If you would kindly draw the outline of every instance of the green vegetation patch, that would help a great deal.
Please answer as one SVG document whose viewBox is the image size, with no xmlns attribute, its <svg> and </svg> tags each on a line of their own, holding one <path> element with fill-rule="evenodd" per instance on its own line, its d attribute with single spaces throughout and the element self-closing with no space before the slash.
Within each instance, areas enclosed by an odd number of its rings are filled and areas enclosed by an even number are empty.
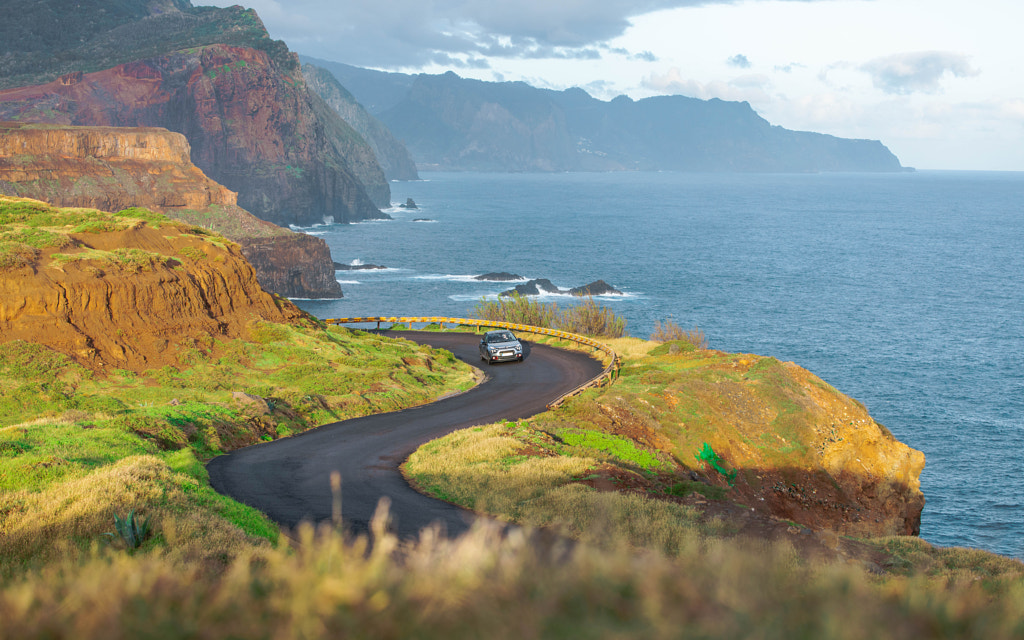
<svg viewBox="0 0 1024 640">
<path fill-rule="evenodd" d="M 51 247 L 62 248 L 74 243 L 73 239 L 63 233 L 53 232 L 43 229 L 31 228 L 16 228 L 0 233 L 0 242 L 19 243 L 38 249 L 51 248 Z"/>
<path fill-rule="evenodd" d="M 19 573 L 26 565 L 50 562 L 57 551 L 53 536 L 63 530 L 72 544 L 60 553 L 83 554 L 110 528 L 112 505 L 122 519 L 135 508 L 140 518 L 156 514 L 154 535 L 140 547 L 139 554 L 187 546 L 200 557 L 238 553 L 252 548 L 254 538 L 276 539 L 278 530 L 261 515 L 212 491 L 201 462 L 228 450 L 297 433 L 326 422 L 417 405 L 474 385 L 472 370 L 449 354 L 408 342 L 339 328 L 296 327 L 255 321 L 250 327 L 251 340 L 195 341 L 168 347 L 178 349 L 192 362 L 144 372 L 114 371 L 103 377 L 90 372 L 63 355 L 37 344 L 15 341 L 0 344 L 0 553 L 0 576 Z M 116 480 L 125 462 L 142 456 L 148 460 L 143 478 Z M 89 492 L 111 481 L 121 497 L 100 505 Z M 72 522 L 56 514 L 69 507 L 89 513 Z M 208 549 L 193 549 L 207 534 L 212 535 Z"/>
<path fill-rule="evenodd" d="M 649 451 L 638 447 L 635 442 L 625 437 L 594 431 L 578 429 L 563 429 L 558 431 L 558 435 L 569 447 L 578 447 L 607 453 L 619 461 L 638 466 L 645 471 L 653 471 L 671 468 L 671 464 L 662 460 L 655 454 Z"/>
</svg>

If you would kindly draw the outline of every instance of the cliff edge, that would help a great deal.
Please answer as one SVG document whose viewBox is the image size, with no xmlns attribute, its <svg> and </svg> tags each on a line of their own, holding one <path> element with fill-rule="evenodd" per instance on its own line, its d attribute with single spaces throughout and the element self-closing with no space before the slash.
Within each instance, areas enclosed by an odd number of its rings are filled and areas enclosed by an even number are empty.
<svg viewBox="0 0 1024 640">
<path fill-rule="evenodd" d="M 296 306 L 263 290 L 237 245 L 205 230 L 138 208 L 114 215 L 91 209 L 55 208 L 40 201 L 0 196 L 0 335 L 3 341 L 22 340 L 46 345 L 97 371 L 119 368 L 136 372 L 181 364 L 190 352 L 217 353 L 219 338 L 245 337 L 253 321 L 296 322 L 306 317 Z"/>
<path fill-rule="evenodd" d="M 241 245 L 243 255 L 253 264 L 260 284 L 269 291 L 289 297 L 341 297 L 342 292 L 336 280 L 329 249 L 322 239 L 290 231 L 259 219 L 237 205 L 237 194 L 212 180 L 190 162 L 190 146 L 183 135 L 156 128 L 77 127 L 0 123 L 0 194 L 38 199 L 60 207 L 83 207 L 115 212 L 132 207 L 145 207 L 217 232 Z"/>
</svg>

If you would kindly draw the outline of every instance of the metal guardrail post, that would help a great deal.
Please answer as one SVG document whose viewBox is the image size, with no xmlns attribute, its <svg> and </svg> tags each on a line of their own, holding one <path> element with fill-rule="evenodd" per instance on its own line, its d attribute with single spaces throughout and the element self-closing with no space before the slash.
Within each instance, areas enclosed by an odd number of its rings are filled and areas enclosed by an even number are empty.
<svg viewBox="0 0 1024 640">
<path fill-rule="evenodd" d="M 475 334 L 477 328 L 484 326 L 510 329 L 566 339 L 589 346 L 606 353 L 611 357 L 611 362 L 599 376 L 557 398 L 547 405 L 549 409 L 557 408 L 566 400 L 592 387 L 603 385 L 606 377 L 609 383 L 613 381 L 619 369 L 619 358 L 617 353 L 606 345 L 590 338 L 572 333 L 528 325 L 498 321 L 490 321 L 471 318 L 425 317 L 394 317 L 373 316 L 369 317 L 326 319 L 322 321 L 328 324 L 340 325 L 345 324 L 376 323 L 379 331 L 382 322 L 409 324 L 410 330 L 414 322 L 439 323 L 444 329 L 444 323 L 473 326 Z"/>
</svg>

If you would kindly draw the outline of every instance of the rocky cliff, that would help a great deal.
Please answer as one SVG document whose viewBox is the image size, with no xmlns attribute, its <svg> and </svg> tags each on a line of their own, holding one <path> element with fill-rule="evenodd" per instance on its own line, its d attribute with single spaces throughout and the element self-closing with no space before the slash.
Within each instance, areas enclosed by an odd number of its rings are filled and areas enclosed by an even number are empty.
<svg viewBox="0 0 1024 640">
<path fill-rule="evenodd" d="M 594 421 L 606 430 L 628 436 L 667 452 L 687 467 L 702 469 L 706 480 L 728 489 L 731 500 L 760 512 L 818 529 L 828 529 L 854 536 L 917 535 L 924 503 L 919 478 L 925 463 L 924 454 L 900 442 L 883 426 L 874 421 L 864 406 L 796 364 L 761 356 L 694 349 L 684 342 L 670 342 L 649 351 L 647 358 L 626 363 L 615 386 L 599 400 L 599 415 Z M 700 456 L 705 445 L 715 454 Z"/>
<path fill-rule="evenodd" d="M 368 145 L 371 151 L 387 178 L 391 180 L 418 180 L 419 176 L 415 165 L 408 151 L 402 143 L 394 137 L 388 129 L 362 106 L 349 91 L 344 88 L 328 70 L 311 64 L 303 64 L 303 73 L 311 90 L 315 92 L 355 130 Z"/>
<path fill-rule="evenodd" d="M 94 369 L 107 372 L 115 368 L 136 371 L 179 365 L 196 353 L 216 354 L 219 340 L 246 336 L 253 321 L 296 322 L 306 316 L 289 302 L 264 291 L 238 246 L 212 233 L 141 209 L 131 210 L 122 215 L 84 209 L 58 209 L 38 201 L 0 196 L 0 340 L 26 340 L 51 347 Z"/>
<path fill-rule="evenodd" d="M 239 204 L 261 218 L 283 226 L 321 223 L 325 218 L 340 222 L 385 217 L 377 207 L 390 205 L 389 187 L 379 168 L 360 171 L 369 184 L 365 186 L 340 151 L 344 142 L 335 138 L 345 127 L 337 113 L 317 107 L 318 98 L 307 89 L 297 59 L 282 43 L 269 40 L 256 13 L 239 8 L 194 8 L 185 0 L 124 0 L 118 3 L 90 0 L 71 6 L 44 0 L 5 14 L 4 31 L 31 32 L 34 37 L 5 40 L 0 68 L 6 85 L 29 82 L 29 78 L 50 79 L 55 69 L 68 72 L 56 80 L 0 91 L 0 120 L 106 126 L 158 126 L 185 134 L 192 146 L 192 159 L 208 176 L 239 194 Z M 31 47 L 37 42 L 54 42 L 53 49 L 36 51 Z M 82 23 L 95 23 L 95 33 L 72 23 L 76 15 Z M 78 43 L 63 42 L 67 34 L 80 34 Z M 108 68 L 101 66 L 118 60 L 122 63 Z M 62 61 L 58 66 L 45 62 L 50 59 Z M 137 35 L 151 34 L 151 41 Z"/>
<path fill-rule="evenodd" d="M 145 207 L 215 231 L 241 244 L 243 254 L 254 265 L 260 284 L 269 291 L 290 297 L 340 297 L 342 292 L 335 278 L 330 252 L 323 240 L 284 229 L 256 218 L 236 205 L 236 194 L 212 180 L 190 162 L 190 147 L 183 135 L 154 128 L 75 127 L 0 123 L 0 193 L 38 199 L 59 207 L 84 207 L 115 212 L 132 207 Z"/>
</svg>

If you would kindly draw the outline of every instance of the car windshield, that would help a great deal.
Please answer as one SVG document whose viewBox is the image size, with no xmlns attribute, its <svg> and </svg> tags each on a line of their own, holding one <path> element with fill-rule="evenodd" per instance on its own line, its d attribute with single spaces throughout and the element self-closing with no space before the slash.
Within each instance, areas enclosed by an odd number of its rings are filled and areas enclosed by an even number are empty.
<svg viewBox="0 0 1024 640">
<path fill-rule="evenodd" d="M 516 340 L 511 333 L 505 332 L 500 333 L 492 334 L 488 334 L 487 341 L 489 343 L 497 343 L 510 342 Z"/>
</svg>

